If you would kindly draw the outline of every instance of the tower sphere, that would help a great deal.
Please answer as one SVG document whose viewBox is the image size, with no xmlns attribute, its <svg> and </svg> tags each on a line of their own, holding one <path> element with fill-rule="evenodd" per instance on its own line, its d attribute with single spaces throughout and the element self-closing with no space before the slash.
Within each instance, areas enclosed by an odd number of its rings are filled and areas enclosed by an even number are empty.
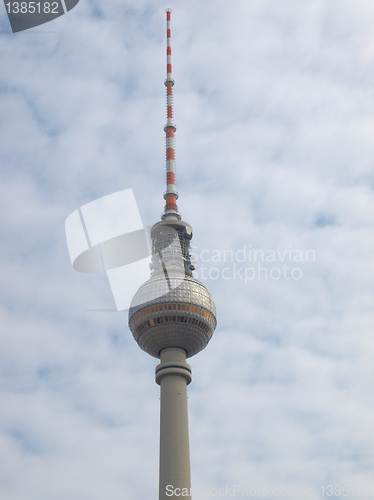
<svg viewBox="0 0 374 500">
<path fill-rule="evenodd" d="M 187 357 L 193 356 L 206 347 L 216 327 L 216 309 L 212 297 L 204 285 L 192 276 L 177 274 L 171 274 L 167 281 L 162 275 L 154 276 L 147 281 L 138 289 L 131 303 L 129 314 L 129 326 L 138 345 L 150 355 L 159 358 L 162 350 L 166 348 L 177 347 L 184 349 Z"/>
</svg>

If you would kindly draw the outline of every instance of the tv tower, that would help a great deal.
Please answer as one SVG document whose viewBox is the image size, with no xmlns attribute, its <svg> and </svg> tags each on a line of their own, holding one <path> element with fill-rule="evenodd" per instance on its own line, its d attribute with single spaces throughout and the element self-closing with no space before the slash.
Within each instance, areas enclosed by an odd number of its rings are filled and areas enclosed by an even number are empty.
<svg viewBox="0 0 374 500">
<path fill-rule="evenodd" d="M 152 252 L 151 277 L 138 290 L 133 297 L 129 311 L 129 327 L 140 348 L 161 361 L 156 368 L 156 381 L 160 386 L 160 458 L 159 481 L 159 500 L 166 500 L 174 495 L 189 499 L 191 486 L 188 427 L 187 394 L 187 386 L 191 381 L 191 367 L 185 361 L 205 348 L 212 336 L 216 326 L 216 308 L 212 297 L 204 285 L 194 278 L 192 274 L 193 267 L 189 252 L 190 242 L 192 238 L 192 227 L 187 223 L 182 221 L 176 203 L 178 196 L 175 186 L 175 169 L 174 136 L 176 129 L 173 119 L 173 85 L 171 54 L 171 9 L 167 9 L 167 76 L 165 82 L 167 98 L 167 122 L 164 128 L 166 135 L 166 177 L 165 208 L 160 221 L 151 228 Z"/>
</svg>

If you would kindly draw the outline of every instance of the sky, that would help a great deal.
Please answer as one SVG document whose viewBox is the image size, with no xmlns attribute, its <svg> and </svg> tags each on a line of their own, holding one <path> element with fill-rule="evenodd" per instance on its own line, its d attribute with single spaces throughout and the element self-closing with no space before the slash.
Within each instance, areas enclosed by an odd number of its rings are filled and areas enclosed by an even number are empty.
<svg viewBox="0 0 374 500">
<path fill-rule="evenodd" d="M 374 144 L 374 5 L 372 1 L 334 0 L 169 0 L 81 0 L 73 10 L 51 22 L 13 35 L 5 10 L 0 8 L 0 169 L 1 274 L 0 393 L 0 500 L 142 500 L 158 496 L 159 389 L 153 378 L 157 361 L 139 349 L 127 326 L 127 313 L 91 311 L 116 307 L 106 275 L 77 273 L 71 266 L 65 236 L 65 219 L 80 206 L 117 191 L 132 188 L 144 226 L 159 222 L 164 204 L 166 33 L 165 8 L 172 7 L 172 34 L 178 206 L 184 220 L 194 227 L 193 252 L 198 264 L 195 275 L 208 289 L 216 302 L 218 325 L 208 348 L 189 360 L 194 376 L 188 392 L 192 487 L 198 490 L 193 498 L 212 498 L 219 488 L 245 487 L 253 499 L 277 495 L 286 498 L 337 498 L 342 491 L 365 500 L 374 496 L 373 300 Z"/>
</svg>

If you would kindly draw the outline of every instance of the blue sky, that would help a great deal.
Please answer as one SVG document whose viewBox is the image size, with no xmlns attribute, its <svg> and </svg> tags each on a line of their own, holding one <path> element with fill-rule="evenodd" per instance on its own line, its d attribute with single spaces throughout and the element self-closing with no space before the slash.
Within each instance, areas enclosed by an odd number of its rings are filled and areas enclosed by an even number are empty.
<svg viewBox="0 0 374 500">
<path fill-rule="evenodd" d="M 197 274 L 212 294 L 217 305 L 218 327 L 208 348 L 190 360 L 194 378 L 189 390 L 192 486 L 236 486 L 269 488 L 302 488 L 315 486 L 315 498 L 321 498 L 321 485 L 371 486 L 374 495 L 373 298 L 374 143 L 373 139 L 374 5 L 370 1 L 322 0 L 246 0 L 98 1 L 82 0 L 69 14 L 27 32 L 12 35 L 4 8 L 1 13 L 0 76 L 1 231 L 0 438 L 0 498 L 6 500 L 63 500 L 140 499 L 156 497 L 158 486 L 159 393 L 153 377 L 157 361 L 139 350 L 128 329 L 126 313 L 92 313 L 88 309 L 115 307 L 106 276 L 76 273 L 71 266 L 64 234 L 64 220 L 81 205 L 122 189 L 133 188 L 144 225 L 157 222 L 163 209 L 165 94 L 165 8 L 172 7 L 172 32 L 178 204 L 184 220 L 193 226 Z M 240 249 L 258 251 L 256 261 L 243 260 Z M 295 251 L 304 256 L 309 249 L 315 258 L 295 262 Z M 275 261 L 260 258 L 262 253 L 275 252 Z"/>
</svg>

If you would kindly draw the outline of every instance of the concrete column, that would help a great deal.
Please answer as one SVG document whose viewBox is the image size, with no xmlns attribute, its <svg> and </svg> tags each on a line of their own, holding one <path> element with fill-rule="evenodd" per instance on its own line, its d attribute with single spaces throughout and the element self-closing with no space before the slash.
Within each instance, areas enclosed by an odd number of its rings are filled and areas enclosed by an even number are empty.
<svg viewBox="0 0 374 500">
<path fill-rule="evenodd" d="M 179 348 L 166 348 L 161 353 L 161 362 L 156 368 L 156 381 L 160 386 L 160 400 L 161 404 L 160 417 L 160 465 L 159 500 L 168 500 L 179 497 L 190 500 L 190 487 L 191 489 L 189 446 L 187 401 L 187 386 L 191 381 L 191 368 L 186 362 L 186 354 L 184 350 Z M 182 490 L 186 488 L 188 492 L 188 496 L 183 495 Z M 176 496 L 170 496 L 174 492 Z M 181 489 L 176 491 L 176 487 Z"/>
</svg>

